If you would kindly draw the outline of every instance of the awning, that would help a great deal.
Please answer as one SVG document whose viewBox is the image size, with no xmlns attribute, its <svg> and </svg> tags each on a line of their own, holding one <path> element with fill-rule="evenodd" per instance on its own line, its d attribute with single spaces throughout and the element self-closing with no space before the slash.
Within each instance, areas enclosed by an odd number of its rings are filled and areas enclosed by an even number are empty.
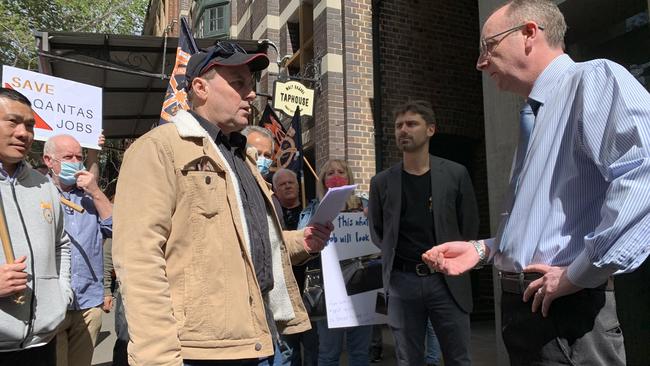
<svg viewBox="0 0 650 366">
<path fill-rule="evenodd" d="M 104 135 L 108 138 L 120 138 L 137 137 L 147 132 L 158 122 L 162 103 L 168 84 L 168 78 L 174 67 L 178 39 L 162 37 L 63 32 L 37 32 L 36 37 L 39 54 L 39 66 L 40 72 L 62 78 L 103 88 L 103 121 Z M 246 40 L 230 40 L 236 42 L 249 52 L 266 52 L 266 46 L 258 46 L 258 41 Z M 214 44 L 215 39 L 196 39 L 197 44 L 201 49 Z"/>
</svg>

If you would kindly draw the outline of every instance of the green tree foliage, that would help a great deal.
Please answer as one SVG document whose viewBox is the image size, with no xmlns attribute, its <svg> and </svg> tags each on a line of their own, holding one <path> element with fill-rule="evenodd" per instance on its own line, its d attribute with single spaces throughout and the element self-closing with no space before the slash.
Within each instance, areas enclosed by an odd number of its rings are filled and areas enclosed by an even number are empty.
<svg viewBox="0 0 650 366">
<path fill-rule="evenodd" d="M 141 34 L 145 15 L 149 0 L 27 0 L 0 0 L 0 14 L 3 14 L 3 19 L 0 23 L 0 64 L 10 65 L 26 69 L 37 69 L 36 45 L 33 31 L 60 31 L 102 33 L 125 34 Z"/>
</svg>

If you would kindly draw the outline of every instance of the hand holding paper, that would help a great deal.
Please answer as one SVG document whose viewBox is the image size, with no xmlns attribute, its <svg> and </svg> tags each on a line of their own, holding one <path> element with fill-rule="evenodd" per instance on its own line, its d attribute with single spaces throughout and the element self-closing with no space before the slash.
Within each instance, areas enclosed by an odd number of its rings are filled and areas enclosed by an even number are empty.
<svg viewBox="0 0 650 366">
<path fill-rule="evenodd" d="M 311 218 L 308 225 L 310 226 L 315 223 L 324 224 L 332 222 L 345 207 L 345 203 L 358 185 L 346 185 L 344 186 L 330 188 L 320 202 L 319 206 L 314 214 Z"/>
</svg>

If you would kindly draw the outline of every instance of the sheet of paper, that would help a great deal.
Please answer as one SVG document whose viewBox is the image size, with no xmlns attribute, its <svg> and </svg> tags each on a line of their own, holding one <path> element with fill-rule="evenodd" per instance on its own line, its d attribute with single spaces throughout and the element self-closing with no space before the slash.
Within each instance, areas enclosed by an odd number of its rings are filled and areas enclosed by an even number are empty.
<svg viewBox="0 0 650 366">
<path fill-rule="evenodd" d="M 348 185 L 340 187 L 330 188 L 320 202 L 319 206 L 316 211 L 312 216 L 309 222 L 309 226 L 314 223 L 324 224 L 328 222 L 332 222 L 344 208 L 347 200 L 357 187 L 357 185 Z"/>
<path fill-rule="evenodd" d="M 368 220 L 362 213 L 341 213 L 334 221 L 335 230 L 333 231 L 328 244 L 321 253 L 325 292 L 328 326 L 334 328 L 387 323 L 387 316 L 377 312 L 377 305 L 378 297 L 385 290 L 381 287 L 350 293 L 351 289 L 346 288 L 346 284 L 342 272 L 342 262 L 350 258 L 361 257 L 381 252 L 370 240 Z M 377 278 L 378 282 L 381 283 L 381 278 Z M 381 277 L 380 273 L 376 274 Z"/>
</svg>

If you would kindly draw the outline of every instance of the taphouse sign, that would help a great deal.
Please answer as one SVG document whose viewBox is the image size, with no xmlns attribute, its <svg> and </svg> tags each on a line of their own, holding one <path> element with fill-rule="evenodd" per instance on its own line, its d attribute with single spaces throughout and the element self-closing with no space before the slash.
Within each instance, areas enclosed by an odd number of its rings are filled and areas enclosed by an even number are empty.
<svg viewBox="0 0 650 366">
<path fill-rule="evenodd" d="M 296 108 L 300 108 L 301 115 L 313 116 L 314 90 L 306 87 L 301 83 L 294 81 L 283 82 L 275 81 L 274 88 L 273 108 L 284 112 L 288 115 L 294 115 Z"/>
</svg>

